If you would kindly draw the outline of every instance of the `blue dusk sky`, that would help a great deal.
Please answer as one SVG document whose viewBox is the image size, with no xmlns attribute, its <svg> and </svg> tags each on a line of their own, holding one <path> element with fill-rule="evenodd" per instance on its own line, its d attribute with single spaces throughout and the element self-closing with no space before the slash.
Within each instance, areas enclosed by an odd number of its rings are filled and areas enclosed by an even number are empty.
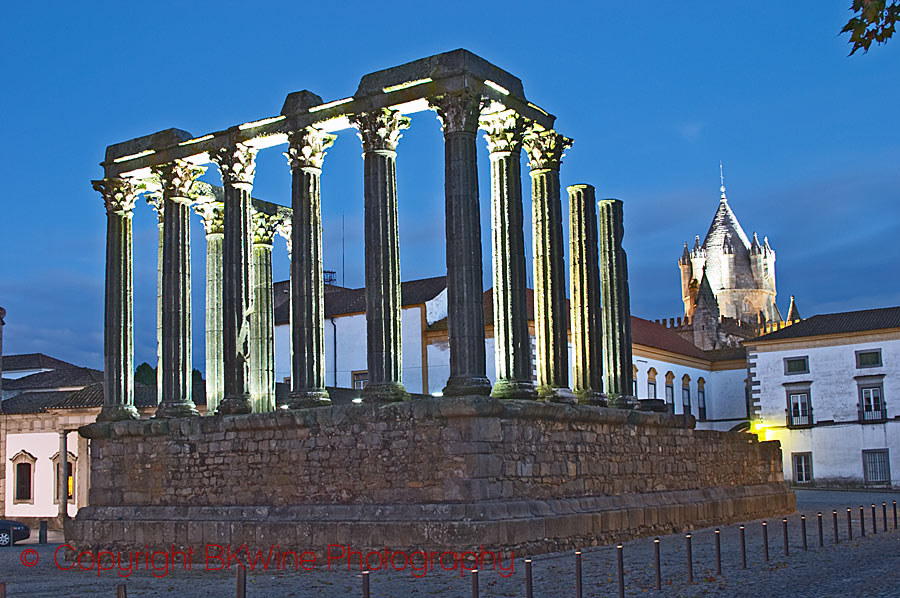
<svg viewBox="0 0 900 598">
<path fill-rule="evenodd" d="M 463 46 L 522 79 L 528 99 L 556 115 L 558 131 L 576 140 L 561 169 L 562 184 L 593 183 L 599 198 L 616 197 L 625 201 L 626 237 L 633 314 L 650 319 L 682 315 L 678 259 L 684 242 L 705 234 L 719 201 L 719 160 L 724 161 L 729 201 L 748 235 L 767 236 L 777 255 L 778 304 L 783 314 L 793 293 L 803 315 L 900 305 L 900 277 L 896 276 L 900 243 L 900 39 L 849 58 L 848 38 L 837 34 L 850 16 L 850 1 L 622 3 L 618 2 L 398 2 L 15 2 L 4 5 L 0 43 L 3 71 L 0 105 L 2 205 L 0 304 L 7 309 L 4 353 L 42 352 L 86 366 L 102 368 L 105 210 L 90 181 L 101 177 L 105 146 L 174 126 L 197 135 L 278 114 L 287 93 L 308 88 L 328 101 L 352 96 L 363 74 Z M 445 272 L 442 136 L 434 114 L 417 113 L 399 146 L 397 166 L 403 280 L 439 275 Z M 353 131 L 345 131 L 327 155 L 322 180 L 325 268 L 338 271 L 338 281 L 352 287 L 363 286 L 363 211 L 361 146 Z M 135 362 L 156 362 L 156 215 L 142 200 L 134 212 Z M 290 177 L 280 146 L 260 153 L 254 196 L 289 205 Z M 204 238 L 197 216 L 192 225 L 194 365 L 203 370 Z M 479 140 L 485 287 L 490 287 L 489 168 L 485 144 Z M 288 278 L 286 250 L 282 240 L 275 247 L 275 279 Z M 531 258 L 529 180 L 523 163 L 527 254 Z M 203 180 L 220 182 L 213 167 Z"/>
</svg>

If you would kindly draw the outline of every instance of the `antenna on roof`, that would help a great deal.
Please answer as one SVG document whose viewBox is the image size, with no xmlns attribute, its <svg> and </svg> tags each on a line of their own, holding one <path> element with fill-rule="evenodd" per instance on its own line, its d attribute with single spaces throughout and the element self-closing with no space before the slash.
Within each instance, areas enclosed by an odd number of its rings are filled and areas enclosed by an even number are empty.
<svg viewBox="0 0 900 598">
<path fill-rule="evenodd" d="M 722 201 L 726 201 L 726 190 L 724 180 L 723 162 L 720 159 L 720 175 L 721 187 L 720 185 L 721 199 Z"/>
</svg>

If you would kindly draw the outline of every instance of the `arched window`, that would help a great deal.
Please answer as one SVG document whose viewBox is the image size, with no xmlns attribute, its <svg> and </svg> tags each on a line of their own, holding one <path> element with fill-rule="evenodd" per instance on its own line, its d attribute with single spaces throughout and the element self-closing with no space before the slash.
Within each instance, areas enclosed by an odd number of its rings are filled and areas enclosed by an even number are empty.
<svg viewBox="0 0 900 598">
<path fill-rule="evenodd" d="M 682 377 L 682 394 L 683 414 L 687 415 L 691 414 L 691 404 L 690 381 L 690 376 L 686 374 Z"/>
<path fill-rule="evenodd" d="M 750 299 L 745 297 L 742 302 L 742 314 L 749 315 L 753 312 L 751 304 Z"/>
<path fill-rule="evenodd" d="M 67 456 L 66 471 L 67 501 L 74 504 L 75 502 L 75 482 L 76 458 L 74 454 L 68 451 Z M 59 500 L 59 478 L 61 471 L 59 454 L 58 452 L 51 457 L 53 464 L 53 469 L 55 473 L 54 478 L 54 503 L 58 504 Z"/>
<path fill-rule="evenodd" d="M 700 421 L 705 421 L 707 418 L 706 397 L 705 390 L 705 382 L 704 378 L 700 377 L 697 382 L 697 390 L 699 414 Z"/>
<path fill-rule="evenodd" d="M 669 413 L 675 414 L 674 403 L 674 372 L 668 371 L 665 376 L 666 385 L 665 390 L 665 400 Z"/>
<path fill-rule="evenodd" d="M 652 366 L 648 371 L 648 380 L 647 384 L 648 392 L 648 399 L 657 399 L 657 390 L 656 381 L 657 371 Z"/>
<path fill-rule="evenodd" d="M 11 460 L 13 465 L 14 483 L 14 489 L 13 504 L 34 504 L 34 467 L 37 460 L 35 457 L 26 451 L 19 451 Z"/>
</svg>

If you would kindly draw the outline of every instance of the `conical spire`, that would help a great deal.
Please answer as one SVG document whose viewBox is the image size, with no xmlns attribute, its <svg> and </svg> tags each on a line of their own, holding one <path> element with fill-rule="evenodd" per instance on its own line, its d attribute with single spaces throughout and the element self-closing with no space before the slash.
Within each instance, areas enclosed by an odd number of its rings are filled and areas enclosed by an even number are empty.
<svg viewBox="0 0 900 598">
<path fill-rule="evenodd" d="M 698 251 L 701 249 L 701 245 L 700 240 L 698 235 L 696 236 L 695 237 L 695 243 L 693 249 L 694 251 Z"/>
<path fill-rule="evenodd" d="M 718 319 L 719 313 L 718 304 L 715 295 L 712 290 L 707 276 L 706 267 L 704 267 L 696 301 L 697 306 L 705 305 L 710 312 L 713 313 L 715 318 Z"/>
<path fill-rule="evenodd" d="M 802 319 L 796 306 L 795 299 L 793 295 L 791 295 L 789 311 L 787 316 L 786 321 L 791 322 L 798 321 Z"/>
<path fill-rule="evenodd" d="M 689 251 L 687 242 L 684 243 L 683 253 L 681 257 L 680 263 L 685 264 L 689 263 L 690 261 L 690 251 Z"/>
<path fill-rule="evenodd" d="M 750 249 L 750 253 L 755 255 L 761 253 L 761 247 L 758 240 L 757 234 L 755 231 L 753 234 L 752 241 Z"/>
</svg>

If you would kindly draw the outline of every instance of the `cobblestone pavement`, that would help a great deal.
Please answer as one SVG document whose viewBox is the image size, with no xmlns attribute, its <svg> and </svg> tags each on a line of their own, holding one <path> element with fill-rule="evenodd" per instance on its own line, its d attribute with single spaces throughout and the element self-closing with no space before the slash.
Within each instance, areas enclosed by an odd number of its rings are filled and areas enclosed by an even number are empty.
<svg viewBox="0 0 900 598">
<path fill-rule="evenodd" d="M 769 562 L 763 560 L 762 521 L 746 522 L 747 569 L 741 569 L 738 525 L 721 528 L 722 575 L 715 574 L 714 529 L 692 531 L 693 584 L 688 584 L 684 533 L 660 538 L 663 590 L 655 590 L 652 537 L 624 544 L 626 596 L 667 597 L 685 598 L 706 596 L 799 598 L 900 597 L 900 530 L 894 531 L 892 501 L 900 499 L 900 493 L 798 491 L 798 514 L 789 517 L 789 556 L 784 555 L 781 517 L 768 520 Z M 53 563 L 58 543 L 41 546 L 29 544 L 0 550 L 0 581 L 8 583 L 8 597 L 51 597 L 116 596 L 115 585 L 126 581 L 129 597 L 229 597 L 235 595 L 234 572 L 207 572 L 202 565 L 195 565 L 192 572 L 174 571 L 158 579 L 148 571 L 135 572 L 125 581 L 112 572 L 61 571 Z M 252 572 L 248 574 L 248 597 L 361 597 L 360 572 L 328 571 L 322 565 L 310 572 Z M 408 572 L 372 572 L 371 581 L 372 598 L 417 596 L 464 597 L 472 596 L 470 576 L 438 571 L 417 579 Z M 540 598 L 575 597 L 574 553 L 557 553 L 534 557 L 534 596 Z M 617 596 L 616 547 L 587 548 L 583 555 L 583 596 L 588 597 Z M 523 557 L 517 554 L 512 574 L 506 578 L 488 568 L 480 573 L 480 597 L 525 596 Z M 20 563 L 24 550 L 36 550 L 40 562 L 30 569 Z M 800 530 L 800 513 L 807 516 L 808 550 L 804 551 Z M 833 545 L 833 508 L 838 510 L 839 545 Z M 819 548 L 816 513 L 822 511 L 824 546 Z M 847 540 L 847 506 L 852 508 L 853 540 Z M 866 537 L 860 537 L 859 505 L 864 505 Z M 888 533 L 883 532 L 881 501 L 888 506 Z M 879 532 L 872 534 L 871 506 L 875 502 Z M 508 558 L 503 564 L 509 570 Z"/>
</svg>

